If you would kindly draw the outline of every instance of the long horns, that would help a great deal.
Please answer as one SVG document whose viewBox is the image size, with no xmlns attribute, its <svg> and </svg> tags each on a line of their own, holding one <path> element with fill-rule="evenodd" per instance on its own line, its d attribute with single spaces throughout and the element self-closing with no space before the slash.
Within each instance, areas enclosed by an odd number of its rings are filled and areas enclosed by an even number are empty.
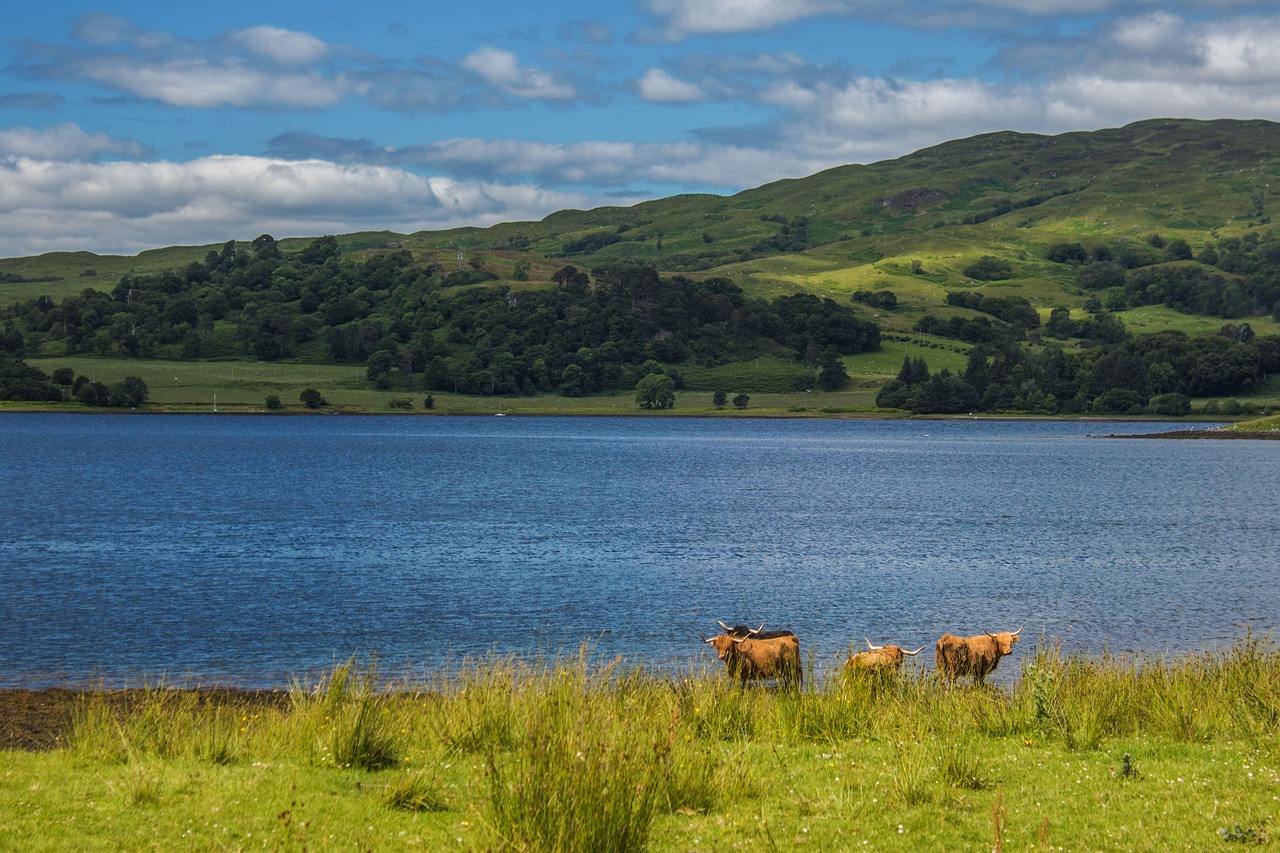
<svg viewBox="0 0 1280 853">
<path fill-rule="evenodd" d="M 871 643 L 870 638 L 864 638 L 869 648 L 873 651 L 879 650 L 884 648 L 884 646 L 877 646 Z M 916 655 L 926 647 L 922 646 L 913 651 L 902 650 L 904 655 L 912 656 Z"/>
<path fill-rule="evenodd" d="M 732 635 L 734 632 L 734 627 L 730 627 L 720 620 L 716 620 L 718 625 L 722 628 L 725 633 Z M 752 635 L 760 633 L 763 629 L 765 624 L 763 621 L 757 629 L 749 629 L 747 633 L 748 638 Z"/>
<path fill-rule="evenodd" d="M 1018 636 L 1025 626 L 1025 623 L 1024 625 L 1017 630 L 1018 631 L 1011 632 L 1011 636 Z M 984 633 L 992 637 L 996 636 L 995 634 L 984 629 Z"/>
</svg>

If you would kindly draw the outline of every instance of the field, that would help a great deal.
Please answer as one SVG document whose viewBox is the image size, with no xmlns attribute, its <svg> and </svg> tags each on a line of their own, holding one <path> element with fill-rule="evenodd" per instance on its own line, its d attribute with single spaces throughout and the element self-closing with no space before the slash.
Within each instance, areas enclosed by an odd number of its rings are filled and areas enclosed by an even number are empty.
<svg viewBox="0 0 1280 853">
<path fill-rule="evenodd" d="M 714 668 L 667 676 L 592 659 L 588 650 L 558 660 L 485 659 L 444 674 L 409 673 L 395 678 L 351 662 L 313 683 L 295 683 L 286 694 L 180 689 L 161 684 L 127 693 L 61 692 L 62 714 L 51 714 L 41 749 L 0 751 L 0 848 L 29 850 L 98 849 L 326 849 L 695 850 L 699 849 L 1050 850 L 1148 851 L 1273 848 L 1280 788 L 1280 657 L 1270 643 L 1245 638 L 1229 649 L 1175 661 L 1065 658 L 1049 646 L 1014 651 L 1021 673 L 1011 687 L 950 686 L 916 669 L 897 677 L 845 679 L 812 664 L 803 693 L 731 686 Z M 31 700 L 47 696 L 9 691 L 0 698 Z"/>
<path fill-rule="evenodd" d="M 427 391 L 393 387 L 382 392 L 366 379 L 363 366 L 233 361 L 181 361 L 83 357 L 27 358 L 27 363 L 49 374 L 60 367 L 70 367 L 76 374 L 109 384 L 134 374 L 148 383 L 150 411 L 214 411 L 215 396 L 218 412 L 264 412 L 266 396 L 277 395 L 287 411 L 306 411 L 298 396 L 305 387 L 318 389 L 330 405 L 324 411 L 369 412 L 402 412 L 391 401 L 409 399 L 412 411 L 422 412 Z M 740 413 L 731 406 L 719 411 L 712 406 L 712 389 L 722 387 L 731 398 L 744 388 L 777 387 L 777 391 L 758 393 L 750 390 L 748 414 L 789 413 L 796 408 L 873 409 L 876 389 L 899 368 L 908 344 L 887 344 L 882 352 L 846 359 L 852 380 L 845 392 L 783 392 L 791 376 L 805 372 L 801 365 L 774 358 L 714 370 L 691 368 L 683 372 L 692 390 L 678 392 L 675 415 Z M 631 390 L 575 399 L 547 394 L 532 397 L 490 397 L 432 392 L 435 414 L 641 414 Z M 925 350 L 932 367 L 936 357 L 940 366 L 963 367 L 964 357 L 948 351 Z M 60 408 L 79 412 L 83 406 L 72 402 Z M 0 404 L 4 409 L 26 408 L 21 404 Z M 910 347 L 916 355 L 925 344 Z"/>
</svg>

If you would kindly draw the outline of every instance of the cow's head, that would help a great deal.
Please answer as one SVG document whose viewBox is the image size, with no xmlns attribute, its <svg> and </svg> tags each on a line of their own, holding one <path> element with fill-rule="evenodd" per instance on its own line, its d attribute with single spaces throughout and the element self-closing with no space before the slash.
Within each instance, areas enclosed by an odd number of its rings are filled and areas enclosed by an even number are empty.
<svg viewBox="0 0 1280 853">
<path fill-rule="evenodd" d="M 1016 632 L 1000 632 L 996 633 L 984 632 L 993 639 L 1001 655 L 1009 655 L 1019 638 L 1018 636 L 1023 628 L 1021 626 Z"/>
<path fill-rule="evenodd" d="M 727 634 L 720 634 L 710 638 L 702 638 L 704 642 L 712 646 L 716 651 L 720 660 L 724 660 L 726 656 L 735 645 L 733 638 Z"/>
</svg>

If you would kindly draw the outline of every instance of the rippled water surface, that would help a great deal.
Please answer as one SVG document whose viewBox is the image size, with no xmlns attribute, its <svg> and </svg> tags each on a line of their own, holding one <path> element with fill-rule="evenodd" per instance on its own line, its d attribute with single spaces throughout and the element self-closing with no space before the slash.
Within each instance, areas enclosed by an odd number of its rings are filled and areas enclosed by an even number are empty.
<svg viewBox="0 0 1280 853">
<path fill-rule="evenodd" d="M 1279 443 L 1105 439 L 1089 436 L 1171 428 L 1153 424 L 548 418 L 133 416 L 0 414 L 0 477 L 6 501 L 0 520 L 0 685 L 130 681 L 162 675 L 256 686 L 282 684 L 351 656 L 376 654 L 385 666 L 434 666 L 487 652 L 556 652 L 589 640 L 595 653 L 676 667 L 708 657 L 696 635 L 713 632 L 715 619 L 791 627 L 820 667 L 830 667 L 852 639 L 928 646 L 942 633 L 1026 628 L 1023 636 L 1061 641 L 1067 650 L 1161 653 L 1196 650 L 1275 629 L 1280 607 Z"/>
</svg>

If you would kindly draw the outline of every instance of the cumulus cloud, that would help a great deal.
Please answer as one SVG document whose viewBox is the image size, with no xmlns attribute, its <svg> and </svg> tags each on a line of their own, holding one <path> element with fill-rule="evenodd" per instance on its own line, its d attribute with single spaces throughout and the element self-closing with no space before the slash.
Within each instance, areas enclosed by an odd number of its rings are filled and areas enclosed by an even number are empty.
<svg viewBox="0 0 1280 853">
<path fill-rule="evenodd" d="M 234 31 L 231 35 L 232 40 L 252 52 L 268 58 L 281 65 L 294 66 L 311 64 L 324 58 L 328 51 L 327 45 L 322 41 L 308 34 L 265 25 Z"/>
<path fill-rule="evenodd" d="M 316 108 L 334 103 L 341 98 L 344 87 L 341 80 L 326 79 L 318 74 L 274 74 L 235 62 L 214 63 L 200 59 L 180 60 L 152 63 L 122 55 L 84 57 L 74 65 L 77 77 L 92 81 L 139 98 L 151 99 L 173 106 L 192 108 L 210 108 L 222 106 Z"/>
<path fill-rule="evenodd" d="M 799 176 L 831 164 L 828 159 L 801 157 L 773 148 L 721 142 L 695 141 L 647 143 L 599 141 L 556 143 L 507 139 L 452 138 L 416 146 L 394 147 L 376 145 L 368 139 L 340 139 L 305 133 L 289 133 L 270 140 L 273 154 L 295 158 L 324 157 L 340 162 L 367 162 L 446 174 L 472 181 L 513 180 L 543 186 L 579 186 L 643 198 L 652 197 L 655 193 L 630 190 L 638 185 L 738 189 L 746 184 L 745 175 L 753 182 Z"/>
<path fill-rule="evenodd" d="M 672 42 L 699 35 L 719 35 L 766 30 L 810 18 L 832 16 L 925 29 L 962 27 L 977 31 L 999 31 L 1024 26 L 1030 23 L 1064 17 L 1082 19 L 1102 14 L 1122 15 L 1158 10 L 1178 15 L 1207 10 L 1271 9 L 1268 0 L 646 0 L 642 7 L 659 20 L 658 37 Z"/>
<path fill-rule="evenodd" d="M 19 157 L 4 161 L 0 193 L 0 256 L 18 256 L 61 250 L 131 253 L 160 245 L 213 243 L 260 233 L 303 236 L 363 229 L 407 232 L 538 218 L 563 208 L 596 206 L 604 200 L 581 193 L 557 191 L 528 184 L 460 181 L 449 177 L 423 176 L 391 167 L 342 165 L 318 160 L 296 161 L 240 156 L 216 156 L 180 163 L 75 163 Z"/>
<path fill-rule="evenodd" d="M 138 159 L 151 155 L 151 150 L 135 140 L 113 138 L 106 134 L 88 134 L 74 124 L 66 123 L 51 128 L 37 129 L 22 126 L 0 129 L 0 158 L 35 158 L 71 161 L 88 161 L 106 157 L 128 159 Z"/>
<path fill-rule="evenodd" d="M 574 98 L 576 93 L 572 86 L 556 82 L 552 76 L 544 71 L 520 66 L 514 53 L 486 45 L 474 51 L 461 62 L 463 66 L 477 74 L 486 81 L 512 96 L 530 99 L 562 100 Z"/>
<path fill-rule="evenodd" d="M 677 39 L 696 34 L 712 34 L 735 33 L 765 29 L 799 19 L 838 11 L 846 4 L 836 0 L 648 0 L 647 9 L 665 21 L 664 34 L 668 39 Z"/>
<path fill-rule="evenodd" d="M 679 80 L 659 69 L 649 69 L 637 83 L 637 92 L 642 100 L 660 103 L 687 103 L 704 99 L 705 94 L 697 85 Z"/>
<path fill-rule="evenodd" d="M 315 110 L 334 105 L 346 98 L 363 99 L 377 108 L 406 112 L 441 112 L 465 107 L 505 105 L 512 98 L 560 100 L 575 97 L 575 90 L 544 71 L 518 65 L 513 54 L 493 48 L 478 49 L 460 64 L 425 55 L 406 62 L 376 57 L 339 45 L 331 45 L 309 34 L 269 25 L 233 30 L 204 42 L 184 40 L 166 33 L 142 29 L 115 15 L 93 14 L 79 18 L 73 31 L 77 43 L 64 45 L 23 42 L 12 70 L 32 79 L 85 82 L 135 98 L 186 109 L 237 108 L 271 110 L 295 109 Z"/>
</svg>

